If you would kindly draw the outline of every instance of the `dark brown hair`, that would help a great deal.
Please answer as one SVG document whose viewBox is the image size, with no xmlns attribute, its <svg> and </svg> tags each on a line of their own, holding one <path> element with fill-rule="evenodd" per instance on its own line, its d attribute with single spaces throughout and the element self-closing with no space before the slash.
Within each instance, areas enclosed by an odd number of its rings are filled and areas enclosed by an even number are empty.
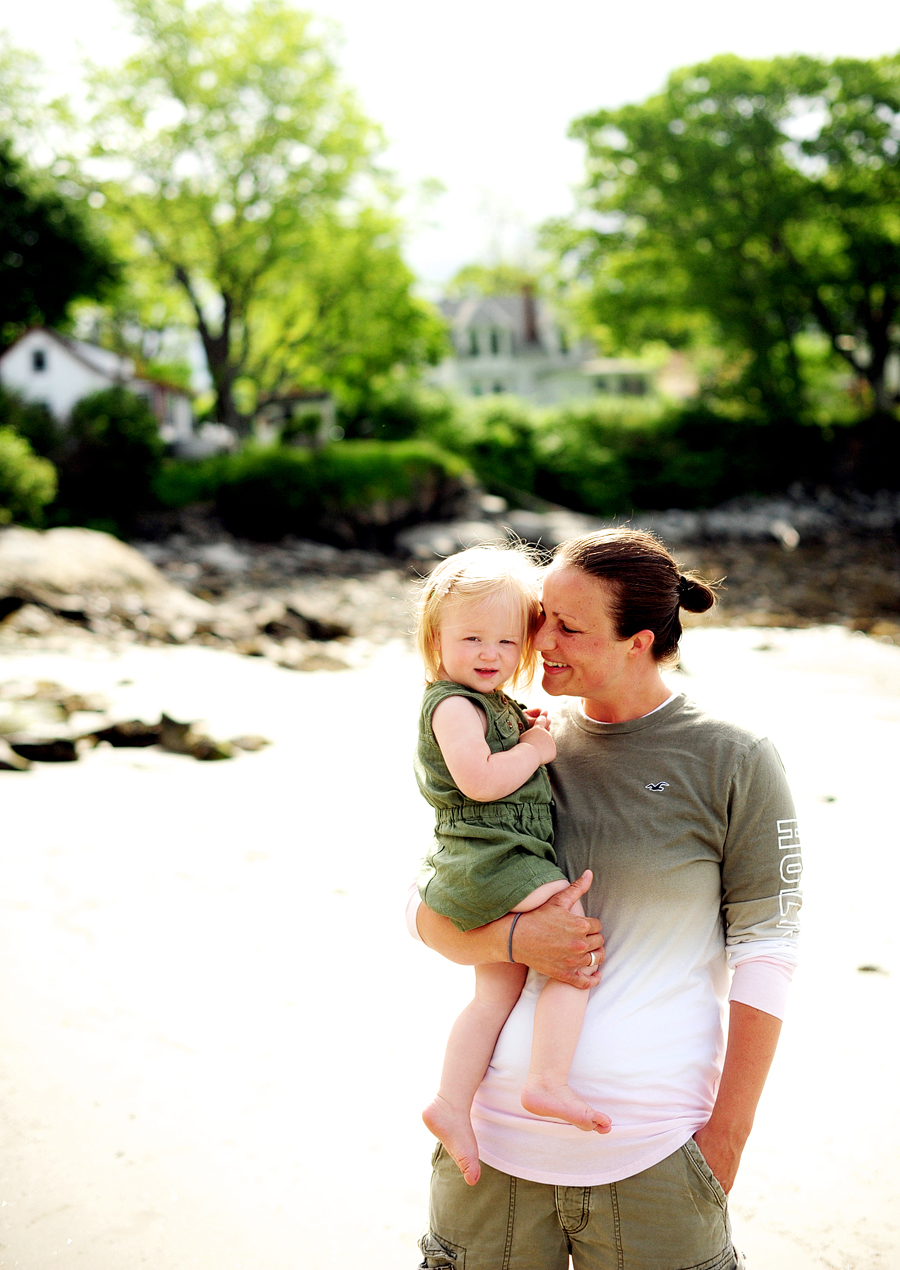
<svg viewBox="0 0 900 1270">
<path fill-rule="evenodd" d="M 655 636 L 651 652 L 657 662 L 674 658 L 682 632 L 679 609 L 698 613 L 705 612 L 716 603 L 715 586 L 690 573 L 683 574 L 662 542 L 652 534 L 639 530 L 619 528 L 600 531 L 561 543 L 555 554 L 553 562 L 578 567 L 610 587 L 610 614 L 619 638 L 626 639 L 642 630 L 651 630 Z"/>
</svg>

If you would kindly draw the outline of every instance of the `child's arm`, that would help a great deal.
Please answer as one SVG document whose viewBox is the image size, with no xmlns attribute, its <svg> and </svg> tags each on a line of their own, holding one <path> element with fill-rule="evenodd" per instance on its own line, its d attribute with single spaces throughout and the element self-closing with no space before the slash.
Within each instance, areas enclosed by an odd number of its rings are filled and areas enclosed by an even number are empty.
<svg viewBox="0 0 900 1270">
<path fill-rule="evenodd" d="M 453 780 L 465 796 L 476 801 L 489 802 L 504 798 L 524 784 L 542 764 L 550 762 L 556 755 L 556 747 L 546 727 L 540 725 L 530 728 L 519 737 L 520 743 L 509 750 L 492 754 L 485 739 L 486 721 L 484 715 L 473 702 L 461 695 L 444 698 L 432 715 L 433 732 Z"/>
</svg>

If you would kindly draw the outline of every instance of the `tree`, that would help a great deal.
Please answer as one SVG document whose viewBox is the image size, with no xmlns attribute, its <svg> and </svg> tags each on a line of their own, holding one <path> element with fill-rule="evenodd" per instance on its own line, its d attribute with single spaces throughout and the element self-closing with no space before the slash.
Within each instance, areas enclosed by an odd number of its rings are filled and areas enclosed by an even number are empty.
<svg viewBox="0 0 900 1270">
<path fill-rule="evenodd" d="M 218 418 L 232 426 L 243 425 L 236 395 L 242 380 L 258 374 L 267 386 L 284 380 L 303 360 L 299 347 L 316 348 L 310 325 L 339 328 L 346 317 L 345 286 L 335 284 L 336 262 L 356 234 L 356 248 L 371 260 L 384 237 L 388 260 L 398 263 L 395 231 L 384 223 L 376 235 L 351 211 L 364 179 L 371 178 L 378 133 L 339 80 L 327 38 L 317 32 L 313 19 L 282 0 L 254 0 L 239 11 L 218 0 L 189 5 L 186 0 L 123 0 L 142 42 L 139 51 L 117 72 L 94 72 L 92 80 L 97 103 L 95 158 L 109 160 L 111 178 L 102 187 L 112 213 L 133 227 L 149 271 L 161 264 L 178 288 L 202 342 L 216 395 Z M 282 331 L 289 349 L 285 365 L 275 366 L 275 352 Z M 400 325 L 416 307 L 406 295 Z M 311 280 L 325 274 L 318 291 Z M 405 341 L 394 339 L 393 354 Z"/>
<path fill-rule="evenodd" d="M 65 321 L 72 301 L 79 298 L 98 298 L 106 295 L 118 278 L 118 267 L 107 245 L 102 240 L 81 203 L 58 190 L 48 175 L 32 172 L 13 154 L 10 142 L 0 139 L 0 348 L 12 342 L 29 325 L 57 326 Z"/>
<path fill-rule="evenodd" d="M 450 281 L 447 288 L 448 294 L 462 298 L 470 296 L 501 296 L 519 294 L 525 287 L 534 290 L 537 286 L 537 278 L 535 273 L 513 264 L 500 262 L 492 265 L 488 265 L 476 263 L 463 266 Z"/>
<path fill-rule="evenodd" d="M 370 208 L 350 218 L 329 215 L 310 228 L 304 267 L 296 272 L 272 272 L 261 286 L 251 325 L 252 338 L 245 371 L 262 392 L 273 394 L 295 386 L 338 390 L 345 409 L 353 411 L 399 363 L 418 364 L 438 362 L 446 347 L 446 329 L 434 308 L 412 295 L 414 276 L 401 257 L 396 225 L 391 218 Z"/>
<path fill-rule="evenodd" d="M 547 232 L 589 314 L 622 344 L 660 338 L 677 347 L 707 340 L 726 348 L 736 369 L 733 387 L 768 417 L 804 411 L 803 339 L 818 330 L 836 354 L 870 385 L 875 405 L 884 411 L 898 400 L 885 375 L 891 353 L 900 348 L 897 316 L 900 294 L 900 55 L 869 62 L 842 58 L 829 63 L 802 56 L 761 62 L 725 56 L 672 74 L 663 92 L 643 103 L 595 113 L 575 121 L 571 133 L 587 144 L 586 220 L 550 225 Z"/>
</svg>

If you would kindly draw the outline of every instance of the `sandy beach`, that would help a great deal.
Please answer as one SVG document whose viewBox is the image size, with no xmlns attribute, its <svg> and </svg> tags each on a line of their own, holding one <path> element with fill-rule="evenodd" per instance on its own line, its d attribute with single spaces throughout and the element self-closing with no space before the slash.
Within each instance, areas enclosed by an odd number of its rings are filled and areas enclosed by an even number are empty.
<svg viewBox="0 0 900 1270">
<path fill-rule="evenodd" d="M 36 764 L 29 773 L 0 772 L 0 1108 L 0 1266 L 39 1270 L 70 1262 L 95 1270 L 348 1270 L 355 1266 L 413 1270 L 425 1211 L 431 1141 L 418 1116 L 435 1082 L 448 1025 L 470 992 L 470 977 L 408 939 L 401 901 L 431 827 L 409 772 L 420 672 L 405 644 L 394 640 L 354 671 L 298 673 L 265 661 L 194 646 L 11 653 L 3 657 L 0 678 L 50 679 L 110 696 L 126 717 L 205 719 L 216 737 L 262 732 L 273 745 L 229 762 L 206 763 L 158 750 L 96 749 L 74 764 Z M 711 707 L 774 737 L 789 770 L 801 819 L 807 864 L 804 950 L 782 1042 L 732 1200 L 736 1238 L 753 1270 L 891 1270 L 900 1265 L 900 1089 L 897 1078 L 900 963 L 894 901 L 900 882 L 894 795 L 900 769 L 900 648 L 834 626 L 793 630 L 701 627 L 687 632 L 675 684 Z"/>
</svg>

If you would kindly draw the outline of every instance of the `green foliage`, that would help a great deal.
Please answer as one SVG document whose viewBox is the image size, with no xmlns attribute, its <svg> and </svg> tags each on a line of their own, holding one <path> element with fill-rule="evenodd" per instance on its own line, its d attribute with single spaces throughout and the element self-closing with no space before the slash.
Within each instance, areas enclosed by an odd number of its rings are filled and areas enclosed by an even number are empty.
<svg viewBox="0 0 900 1270">
<path fill-rule="evenodd" d="M 238 10 L 219 0 L 123 0 L 141 43 L 138 51 L 119 71 L 94 73 L 96 159 L 109 159 L 117 176 L 103 185 L 107 215 L 133 238 L 130 266 L 135 312 L 152 309 L 152 298 L 182 293 L 183 315 L 199 332 L 217 397 L 218 420 L 242 428 L 258 391 L 271 393 L 286 387 L 329 387 L 357 397 L 368 379 L 400 362 L 436 358 L 442 331 L 429 308 L 411 297 L 412 277 L 400 259 L 398 228 L 389 215 L 360 207 L 354 196 L 363 174 L 373 175 L 372 156 L 381 138 L 339 79 L 329 40 L 318 33 L 313 19 L 284 0 L 255 0 Z"/>
<path fill-rule="evenodd" d="M 483 296 L 501 296 L 518 294 L 525 288 L 536 289 L 537 279 L 535 274 L 516 265 L 501 262 L 493 265 L 471 264 L 462 267 L 449 282 L 447 288 L 448 295 L 456 297 Z"/>
<path fill-rule="evenodd" d="M 137 513 L 147 509 L 154 502 L 153 481 L 159 469 L 164 447 L 159 435 L 159 425 L 145 400 L 121 387 L 114 387 L 83 398 L 73 409 L 67 437 L 67 450 L 59 465 L 60 483 L 58 518 L 69 522 L 97 524 L 102 521 L 116 526 L 119 531 L 127 531 Z"/>
<path fill-rule="evenodd" d="M 51 462 L 34 454 L 26 439 L 7 427 L 0 427 L 0 526 L 16 519 L 36 526 L 42 523 L 44 507 L 51 503 L 56 492 L 56 471 Z"/>
<path fill-rule="evenodd" d="M 540 415 L 519 398 L 497 395 L 488 397 L 461 402 L 455 415 L 446 421 L 437 421 L 430 435 L 443 447 L 465 457 L 481 483 L 495 492 L 514 497 L 514 490 L 533 494 L 537 467 L 537 437 Z"/>
<path fill-rule="evenodd" d="M 23 163 L 13 155 L 9 142 L 0 138 L 0 348 L 12 342 L 30 325 L 57 325 L 65 321 L 70 305 L 76 298 L 99 297 L 108 292 L 118 276 L 118 267 L 80 203 L 64 194 L 44 176 L 29 172 Z"/>
<path fill-rule="evenodd" d="M 372 387 L 365 397 L 352 408 L 347 407 L 339 413 L 340 422 L 348 438 L 369 438 L 387 441 L 403 440 L 414 436 L 438 438 L 444 435 L 452 436 L 451 425 L 457 406 L 454 400 L 444 392 L 428 387 L 413 378 L 386 379 Z"/>
<path fill-rule="evenodd" d="M 55 459 L 58 450 L 60 436 L 58 427 L 53 416 L 43 403 L 27 402 L 20 395 L 0 384 L 0 427 L 9 428 L 27 441 L 33 451 L 44 458 Z"/>
<path fill-rule="evenodd" d="M 198 460 L 164 459 L 152 481 L 153 498 L 164 507 L 177 508 L 214 500 L 218 489 L 225 478 L 231 456 L 221 454 Z"/>
<path fill-rule="evenodd" d="M 434 308 L 412 295 L 414 276 L 402 258 L 397 224 L 391 217 L 368 208 L 350 216 L 323 216 L 306 230 L 302 253 L 281 270 L 273 270 L 260 283 L 257 297 L 248 313 L 249 350 L 244 372 L 259 390 L 268 393 L 294 387 L 332 390 L 351 411 L 371 394 L 373 382 L 380 382 L 398 364 L 414 365 L 439 362 L 447 343 L 445 326 Z"/>
<path fill-rule="evenodd" d="M 466 463 L 423 440 L 391 442 L 346 441 L 316 449 L 248 446 L 241 453 L 198 464 L 168 463 L 154 485 L 159 499 L 171 507 L 214 496 L 218 512 L 232 533 L 268 542 L 292 534 L 350 545 L 361 542 L 374 546 L 389 546 L 394 532 L 402 525 L 438 513 L 466 475 Z"/>
<path fill-rule="evenodd" d="M 463 456 L 482 485 L 521 506 L 537 499 L 597 515 L 626 514 L 635 509 L 708 506 L 740 493 L 776 490 L 797 479 L 815 481 L 828 479 L 833 460 L 827 437 L 820 428 L 782 419 L 769 423 L 717 414 L 705 408 L 667 409 L 649 402 L 589 402 L 538 410 L 515 398 L 493 397 L 462 403 L 455 414 L 438 421 L 428 434 L 444 448 Z M 778 449 L 778 464 L 772 462 L 773 447 Z"/>
<path fill-rule="evenodd" d="M 750 62 L 728 55 L 673 74 L 663 92 L 643 103 L 597 112 L 576 121 L 572 130 L 587 146 L 586 204 L 594 219 L 591 228 L 560 222 L 548 227 L 547 238 L 565 261 L 576 298 L 597 325 L 626 347 L 661 338 L 676 347 L 707 341 L 725 348 L 738 372 L 732 383 L 715 385 L 719 398 L 735 397 L 757 418 L 802 414 L 807 406 L 807 375 L 798 343 L 810 329 L 822 332 L 837 359 L 869 383 L 879 409 L 892 406 L 884 368 L 899 339 L 900 282 L 900 55 L 869 62 L 841 58 L 829 63 L 802 56 Z"/>
</svg>

